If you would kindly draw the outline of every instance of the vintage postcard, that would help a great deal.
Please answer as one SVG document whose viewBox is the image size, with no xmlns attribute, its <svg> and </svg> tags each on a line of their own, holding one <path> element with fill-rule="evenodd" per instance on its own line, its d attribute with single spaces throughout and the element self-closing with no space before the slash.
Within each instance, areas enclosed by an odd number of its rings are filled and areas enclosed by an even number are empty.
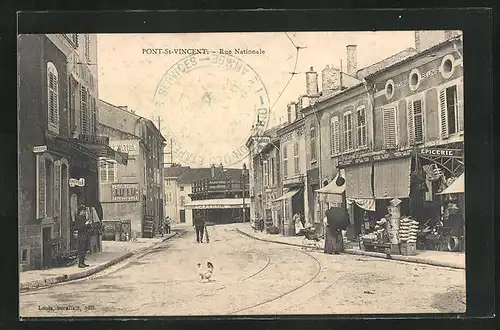
<svg viewBox="0 0 500 330">
<path fill-rule="evenodd" d="M 18 35 L 19 216 L 20 317 L 162 316 L 339 314 L 465 313 L 465 290 L 464 91 L 463 38 L 461 30 L 430 31 L 215 33 L 128 34 L 22 34 Z"/>
</svg>

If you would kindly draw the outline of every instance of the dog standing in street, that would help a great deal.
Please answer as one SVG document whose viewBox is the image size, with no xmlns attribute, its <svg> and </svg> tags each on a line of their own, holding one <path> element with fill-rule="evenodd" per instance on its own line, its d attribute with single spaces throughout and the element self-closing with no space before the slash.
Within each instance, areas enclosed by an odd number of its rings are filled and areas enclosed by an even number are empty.
<svg viewBox="0 0 500 330">
<path fill-rule="evenodd" d="M 209 283 L 212 276 L 214 268 L 214 265 L 209 261 L 207 264 L 206 268 L 202 267 L 201 263 L 198 263 L 198 272 L 200 276 L 200 282 L 207 280 Z"/>
</svg>

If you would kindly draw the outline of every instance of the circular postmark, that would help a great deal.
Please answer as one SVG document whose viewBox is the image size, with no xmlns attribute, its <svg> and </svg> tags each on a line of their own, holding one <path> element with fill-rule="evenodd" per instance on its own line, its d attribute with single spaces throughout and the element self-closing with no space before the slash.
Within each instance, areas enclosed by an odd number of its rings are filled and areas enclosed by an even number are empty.
<svg viewBox="0 0 500 330">
<path fill-rule="evenodd" d="M 261 132 L 267 128 L 270 116 L 269 97 L 265 86 L 255 70 L 240 59 L 230 55 L 212 53 L 207 55 L 199 54 L 186 57 L 175 63 L 163 76 L 158 85 L 154 95 L 155 114 L 162 118 L 161 132 L 167 140 L 167 148 L 172 143 L 172 153 L 176 160 L 183 164 L 197 166 L 209 166 L 213 164 L 233 165 L 244 159 L 249 152 L 245 144 L 250 135 L 252 127 Z"/>
</svg>

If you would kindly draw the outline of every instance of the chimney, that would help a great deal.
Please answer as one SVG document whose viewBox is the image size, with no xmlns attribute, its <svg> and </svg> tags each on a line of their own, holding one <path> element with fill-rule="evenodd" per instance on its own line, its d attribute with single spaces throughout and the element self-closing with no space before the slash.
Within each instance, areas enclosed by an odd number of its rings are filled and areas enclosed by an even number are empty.
<svg viewBox="0 0 500 330">
<path fill-rule="evenodd" d="M 318 74 L 314 71 L 313 67 L 310 67 L 310 71 L 306 73 L 306 92 L 309 96 L 318 94 Z"/>
<path fill-rule="evenodd" d="M 211 169 L 211 177 L 214 178 L 215 178 L 215 164 L 212 164 Z"/>
<path fill-rule="evenodd" d="M 352 75 L 357 71 L 357 46 L 355 45 L 349 45 L 345 48 L 347 48 L 347 74 Z"/>
</svg>

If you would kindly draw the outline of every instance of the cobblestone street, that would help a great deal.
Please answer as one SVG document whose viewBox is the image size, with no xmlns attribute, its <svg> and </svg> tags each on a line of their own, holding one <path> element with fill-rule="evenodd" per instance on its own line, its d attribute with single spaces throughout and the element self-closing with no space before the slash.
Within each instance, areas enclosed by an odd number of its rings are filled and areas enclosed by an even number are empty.
<svg viewBox="0 0 500 330">
<path fill-rule="evenodd" d="M 343 314 L 465 312 L 465 270 L 431 266 L 353 255 L 329 255 L 319 252 L 306 252 L 300 248 L 258 241 L 237 233 L 231 225 L 209 227 L 211 238 L 210 244 L 197 244 L 193 229 L 186 227 L 186 232 L 177 238 L 162 243 L 159 247 L 143 257 L 127 260 L 91 277 L 21 294 L 20 299 L 20 313 L 21 317 L 84 316 L 162 316 L 185 315 L 246 315 L 279 314 Z M 196 263 L 206 264 L 210 260 L 215 266 L 212 283 L 200 283 Z"/>
</svg>

